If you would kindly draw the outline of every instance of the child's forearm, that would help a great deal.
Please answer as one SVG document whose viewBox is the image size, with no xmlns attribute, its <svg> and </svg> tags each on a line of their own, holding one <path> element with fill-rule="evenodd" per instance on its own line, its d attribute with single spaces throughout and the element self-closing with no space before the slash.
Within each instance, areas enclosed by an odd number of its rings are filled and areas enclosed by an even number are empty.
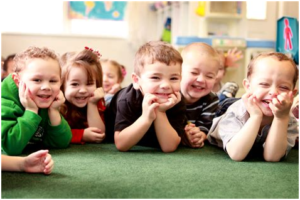
<svg viewBox="0 0 300 200">
<path fill-rule="evenodd" d="M 263 117 L 250 117 L 248 121 L 247 121 L 239 132 L 227 143 L 226 148 L 227 152 L 231 158 L 232 159 L 236 161 L 242 161 L 247 156 L 251 149 L 254 143 L 258 133 L 260 126 L 262 118 Z"/>
<path fill-rule="evenodd" d="M 87 119 L 89 127 L 96 127 L 100 129 L 104 134 L 105 130 L 105 126 L 102 120 L 98 110 L 97 104 L 91 103 L 89 103 L 87 109 Z"/>
<path fill-rule="evenodd" d="M 116 148 L 120 151 L 127 151 L 139 142 L 148 130 L 150 127 L 152 123 L 152 121 L 148 119 L 141 116 L 131 125 L 121 131 L 116 131 L 114 136 Z"/>
<path fill-rule="evenodd" d="M 277 162 L 275 161 L 280 161 L 281 158 L 285 155 L 287 147 L 287 132 L 289 119 L 289 115 L 287 117 L 283 119 L 279 119 L 275 117 L 274 118 L 267 137 L 266 140 L 264 150 L 264 157 L 266 161 Z"/>
<path fill-rule="evenodd" d="M 24 157 L 10 156 L 2 155 L 1 158 L 1 163 L 2 171 L 24 171 L 24 162 L 25 158 Z"/>
<path fill-rule="evenodd" d="M 156 119 L 154 121 L 154 125 L 157 137 L 161 148 L 163 152 L 172 152 L 176 150 L 181 140 L 181 139 L 176 131 L 171 125 L 169 121 L 165 112 L 159 112 L 158 110 Z"/>
<path fill-rule="evenodd" d="M 57 109 L 49 107 L 51 108 L 48 109 L 48 113 L 50 121 L 52 126 L 57 126 L 61 124 L 61 117 L 60 113 Z"/>
</svg>

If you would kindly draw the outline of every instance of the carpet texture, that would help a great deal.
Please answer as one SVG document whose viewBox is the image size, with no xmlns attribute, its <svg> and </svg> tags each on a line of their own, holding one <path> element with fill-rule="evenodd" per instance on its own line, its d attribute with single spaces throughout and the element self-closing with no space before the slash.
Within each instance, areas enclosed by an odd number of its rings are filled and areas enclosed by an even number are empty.
<svg viewBox="0 0 300 200">
<path fill-rule="evenodd" d="M 71 145 L 68 149 L 58 150 L 49 150 L 55 162 L 55 167 L 51 175 L 18 173 L 12 172 L 2 172 L 2 198 L 129 198 L 294 198 L 299 199 L 299 176 L 298 149 L 293 149 L 285 160 L 277 163 L 271 163 L 265 162 L 261 159 L 248 159 L 243 162 L 232 161 L 222 149 L 207 145 L 201 149 L 195 149 L 180 147 L 176 152 L 167 154 L 155 149 L 143 147 L 135 147 L 129 152 L 118 152 L 113 144 L 87 144 L 83 145 Z"/>
</svg>

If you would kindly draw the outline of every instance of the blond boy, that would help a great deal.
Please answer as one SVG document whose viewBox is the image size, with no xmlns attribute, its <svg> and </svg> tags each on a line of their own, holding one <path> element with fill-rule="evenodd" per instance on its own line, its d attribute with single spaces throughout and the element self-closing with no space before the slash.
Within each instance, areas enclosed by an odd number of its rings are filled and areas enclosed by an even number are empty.
<svg viewBox="0 0 300 200">
<path fill-rule="evenodd" d="M 184 48 L 182 52 L 183 61 L 182 70 L 181 92 L 187 105 L 186 116 L 189 123 L 185 128 L 187 140 L 183 140 L 183 144 L 196 148 L 203 147 L 206 136 L 210 128 L 218 106 L 219 100 L 216 94 L 212 92 L 221 62 L 218 54 L 210 45 L 203 43 L 192 43 Z"/>
<path fill-rule="evenodd" d="M 248 66 L 247 78 L 243 82 L 246 92 L 241 99 L 230 106 L 225 114 L 218 118 L 214 119 L 212 127 L 208 135 L 209 142 L 223 148 L 228 154 L 232 160 L 238 161 L 242 161 L 249 155 L 262 156 L 267 161 L 278 161 L 286 155 L 295 144 L 296 137 L 299 135 L 297 130 L 298 124 L 295 118 L 289 114 L 293 101 L 293 96 L 296 92 L 295 85 L 298 78 L 298 70 L 294 62 L 289 58 L 283 54 L 279 53 L 264 53 L 252 60 Z"/>
</svg>

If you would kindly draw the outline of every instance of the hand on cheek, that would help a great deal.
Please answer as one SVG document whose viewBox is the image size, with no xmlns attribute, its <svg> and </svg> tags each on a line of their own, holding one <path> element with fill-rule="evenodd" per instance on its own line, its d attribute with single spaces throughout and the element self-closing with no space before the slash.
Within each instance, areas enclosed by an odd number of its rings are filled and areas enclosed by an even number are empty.
<svg viewBox="0 0 300 200">
<path fill-rule="evenodd" d="M 33 96 L 31 92 L 24 82 L 20 81 L 22 82 L 19 82 L 19 95 L 20 101 L 23 106 L 26 110 L 29 110 L 36 113 L 38 112 L 38 108 L 36 104 L 33 100 Z"/>
<path fill-rule="evenodd" d="M 273 98 L 271 103 L 269 105 L 275 117 L 281 118 L 290 116 L 289 115 L 290 109 L 292 105 L 293 101 L 293 94 L 291 90 L 290 92 L 286 93 L 282 93 Z"/>
</svg>

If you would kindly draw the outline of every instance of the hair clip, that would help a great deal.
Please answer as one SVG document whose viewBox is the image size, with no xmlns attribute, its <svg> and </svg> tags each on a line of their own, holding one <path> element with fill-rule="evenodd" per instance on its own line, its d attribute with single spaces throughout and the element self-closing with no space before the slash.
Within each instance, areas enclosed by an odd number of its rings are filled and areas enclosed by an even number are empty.
<svg viewBox="0 0 300 200">
<path fill-rule="evenodd" d="M 100 51 L 96 51 L 91 48 L 90 48 L 86 46 L 85 45 L 85 49 L 90 51 L 98 56 L 99 58 L 103 56 L 98 52 Z"/>
<path fill-rule="evenodd" d="M 125 67 L 123 66 L 121 66 L 121 71 L 123 78 L 125 77 L 127 73 Z"/>
</svg>

